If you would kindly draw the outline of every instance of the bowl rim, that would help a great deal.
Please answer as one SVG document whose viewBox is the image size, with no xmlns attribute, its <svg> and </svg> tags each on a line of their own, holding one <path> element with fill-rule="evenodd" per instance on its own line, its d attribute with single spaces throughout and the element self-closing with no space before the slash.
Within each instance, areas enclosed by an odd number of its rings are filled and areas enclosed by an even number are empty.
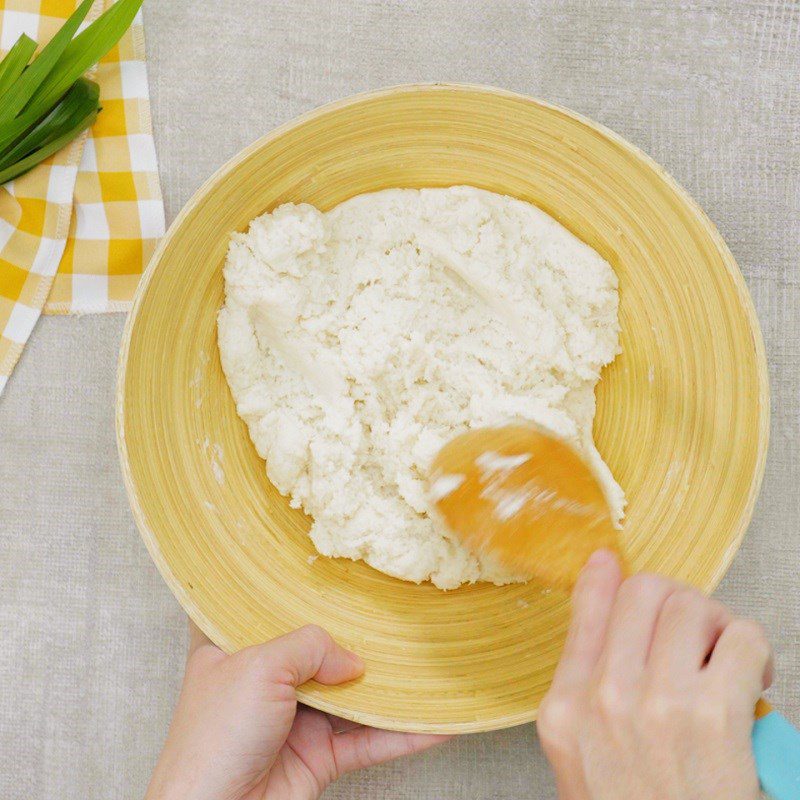
<svg viewBox="0 0 800 800">
<path fill-rule="evenodd" d="M 128 355 L 140 308 L 150 282 L 175 232 L 205 195 L 258 149 L 289 131 L 334 111 L 385 96 L 431 92 L 478 93 L 531 103 L 566 116 L 592 129 L 650 167 L 702 223 L 721 255 L 725 268 L 732 280 L 751 335 L 758 376 L 758 401 L 757 454 L 747 499 L 730 544 L 702 589 L 711 593 L 716 588 L 729 568 L 751 522 L 765 473 L 770 429 L 770 387 L 765 345 L 757 314 L 743 274 L 730 250 L 711 219 L 683 186 L 661 165 L 641 149 L 601 123 L 563 106 L 523 93 L 483 84 L 451 82 L 420 82 L 398 84 L 358 93 L 320 105 L 279 125 L 246 146 L 222 164 L 195 190 L 168 227 L 141 276 L 123 331 L 118 359 L 115 395 L 115 430 L 122 477 L 135 523 L 149 553 L 166 584 L 190 619 L 218 646 L 229 653 L 237 648 L 199 608 L 174 575 L 158 544 L 158 539 L 147 523 L 130 467 L 125 432 L 125 391 Z M 329 698 L 323 698 L 300 687 L 297 691 L 298 701 L 317 709 L 364 724 L 394 730 L 443 733 L 473 733 L 501 729 L 535 721 L 539 709 L 511 714 L 485 721 L 458 723 L 406 723 L 378 714 L 353 711 Z"/>
</svg>

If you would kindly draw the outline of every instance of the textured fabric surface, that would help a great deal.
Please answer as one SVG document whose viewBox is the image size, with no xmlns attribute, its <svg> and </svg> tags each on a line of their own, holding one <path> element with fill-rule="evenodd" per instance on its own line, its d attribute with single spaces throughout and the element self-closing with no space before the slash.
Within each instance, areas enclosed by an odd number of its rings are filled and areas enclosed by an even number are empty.
<svg viewBox="0 0 800 800">
<path fill-rule="evenodd" d="M 164 231 L 165 217 L 152 131 L 142 16 L 141 11 L 122 39 L 97 65 L 93 78 L 100 84 L 102 111 L 88 133 L 77 172 L 68 239 L 44 310 L 45 314 L 98 313 L 129 309 L 140 276 Z M 75 6 L 78 0 L 52 0 L 63 6 Z M 103 10 L 112 5 L 112 0 L 103 0 Z"/>
<path fill-rule="evenodd" d="M 150 0 L 145 6 L 154 125 L 169 219 L 206 176 L 237 150 L 277 124 L 328 100 L 369 88 L 411 80 L 456 80 L 496 84 L 561 103 L 608 125 L 655 157 L 695 196 L 719 227 L 747 277 L 766 338 L 773 392 L 772 439 L 763 491 L 747 538 L 718 594 L 739 612 L 761 618 L 777 646 L 777 682 L 770 698 L 796 721 L 800 721 L 800 310 L 800 80 L 800 5 L 793 2 L 725 1 L 516 2 L 297 0 L 227 0 L 201 4 L 190 0 Z M 185 618 L 159 577 L 135 532 L 120 481 L 113 434 L 113 381 L 122 316 L 43 319 L 0 403 L 0 662 L 0 795 L 4 800 L 140 798 L 164 735 L 179 682 L 185 643 Z M 327 792 L 328 799 L 538 800 L 555 796 L 532 725 L 512 730 L 462 738 L 433 753 L 346 778 Z"/>
<path fill-rule="evenodd" d="M 89 131 L 33 170 L 0 188 L 0 394 L 41 312 L 58 314 L 114 311 L 128 309 L 140 275 L 164 230 L 164 214 L 151 127 L 142 20 L 141 12 L 117 44 L 90 73 L 99 86 L 102 111 Z M 58 31 L 77 6 L 79 0 L 0 0 L 0 53 L 9 49 L 23 33 L 43 45 Z M 83 28 L 111 6 L 114 0 L 102 0 L 91 6 Z"/>
</svg>

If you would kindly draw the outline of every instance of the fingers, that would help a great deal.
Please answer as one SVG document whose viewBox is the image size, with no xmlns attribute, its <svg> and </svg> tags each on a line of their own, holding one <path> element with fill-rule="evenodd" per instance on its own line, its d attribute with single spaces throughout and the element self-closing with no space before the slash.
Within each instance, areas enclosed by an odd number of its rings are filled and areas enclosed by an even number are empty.
<svg viewBox="0 0 800 800">
<path fill-rule="evenodd" d="M 357 678 L 363 673 L 364 665 L 362 660 L 355 654 L 339 646 L 328 633 L 318 626 L 309 625 L 261 645 L 248 649 L 248 657 L 260 661 L 267 671 L 267 678 L 277 683 L 283 683 L 296 687 L 309 680 L 314 679 L 326 685 L 335 685 Z"/>
<path fill-rule="evenodd" d="M 396 758 L 422 752 L 453 737 L 428 734 L 416 734 L 382 730 L 366 727 L 361 727 L 350 731 L 336 735 L 331 740 L 338 772 L 342 774 L 376 765 Z"/>
<path fill-rule="evenodd" d="M 713 685 L 724 687 L 733 697 L 742 698 L 738 705 L 747 713 L 751 713 L 755 703 L 763 690 L 771 684 L 773 677 L 773 666 L 772 649 L 761 626 L 752 620 L 744 619 L 734 619 L 722 632 L 715 646 L 707 668 L 707 673 L 712 680 Z"/>
<path fill-rule="evenodd" d="M 578 800 L 592 796 L 688 796 L 696 784 L 705 797 L 733 797 L 735 789 L 750 797 L 756 784 L 750 740 L 755 702 L 771 676 L 770 650 L 758 625 L 734 619 L 721 604 L 671 580 L 643 573 L 624 582 L 610 555 L 595 555 L 580 576 L 574 595 L 572 624 L 555 681 L 540 706 L 537 726 L 542 747 L 553 768 L 560 797 Z"/>
<path fill-rule="evenodd" d="M 642 574 L 631 577 L 623 583 L 619 591 L 608 626 L 608 633 L 604 649 L 600 671 L 602 675 L 601 680 L 612 681 L 620 691 L 629 691 L 643 673 L 661 610 L 668 598 L 679 586 L 676 582 L 651 574 Z"/>
<path fill-rule="evenodd" d="M 609 618 L 622 578 L 620 566 L 614 554 L 602 549 L 593 554 L 580 574 L 572 595 L 572 619 L 562 655 L 554 677 L 553 688 L 557 690 L 588 681 L 602 652 Z"/>
<path fill-rule="evenodd" d="M 732 619 L 730 612 L 719 602 L 706 597 L 695 589 L 683 588 L 672 593 L 665 601 L 656 627 L 650 654 L 650 664 L 654 673 L 671 682 L 683 683 L 690 674 L 697 673 L 703 666 L 722 632 Z"/>
<path fill-rule="evenodd" d="M 540 707 L 537 728 L 542 746 L 556 773 L 559 797 L 568 798 L 588 797 L 588 792 L 580 765 L 580 758 L 576 732 L 582 723 L 583 712 L 582 699 L 602 652 L 608 623 L 622 579 L 621 567 L 613 553 L 603 550 L 593 554 L 580 574 L 573 593 L 572 606 L 572 619 L 565 646 L 550 689 Z"/>
</svg>

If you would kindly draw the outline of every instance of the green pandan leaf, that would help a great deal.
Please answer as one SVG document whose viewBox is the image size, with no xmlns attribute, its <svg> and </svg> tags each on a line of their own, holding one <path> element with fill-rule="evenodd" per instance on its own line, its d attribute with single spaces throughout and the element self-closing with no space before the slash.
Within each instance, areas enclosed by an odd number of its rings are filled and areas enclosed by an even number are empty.
<svg viewBox="0 0 800 800">
<path fill-rule="evenodd" d="M 74 12 L 17 80 L 4 92 L 0 106 L 0 123 L 14 118 L 46 80 L 71 42 L 79 26 L 86 16 L 94 0 L 83 0 Z"/>
<path fill-rule="evenodd" d="M 25 34 L 22 34 L 0 63 L 0 98 L 5 92 L 19 78 L 36 49 L 36 42 Z"/>
<path fill-rule="evenodd" d="M 0 184 L 19 176 L 67 143 L 93 122 L 99 112 L 99 90 L 96 83 L 82 78 L 83 74 L 115 46 L 128 28 L 142 5 L 143 0 L 118 0 L 79 34 L 78 29 L 90 10 L 93 0 L 82 0 L 75 11 L 53 38 L 31 62 L 37 44 L 24 34 L 0 63 Z"/>
<path fill-rule="evenodd" d="M 34 152 L 12 166 L 0 171 L 0 185 L 1 185 L 22 175 L 76 138 L 78 134 L 93 124 L 97 116 L 98 110 L 96 106 L 89 114 L 60 136 Z"/>
<path fill-rule="evenodd" d="M 144 0 L 118 0 L 114 4 L 69 43 L 52 71 L 31 98 L 28 109 L 35 110 L 43 113 L 48 109 L 60 98 L 73 82 L 114 47 L 130 25 Z"/>
<path fill-rule="evenodd" d="M 70 89 L 48 115 L 47 115 L 5 152 L 0 154 L 0 170 L 6 169 L 72 129 L 92 112 L 98 110 L 99 86 L 94 82 L 81 77 Z"/>
</svg>

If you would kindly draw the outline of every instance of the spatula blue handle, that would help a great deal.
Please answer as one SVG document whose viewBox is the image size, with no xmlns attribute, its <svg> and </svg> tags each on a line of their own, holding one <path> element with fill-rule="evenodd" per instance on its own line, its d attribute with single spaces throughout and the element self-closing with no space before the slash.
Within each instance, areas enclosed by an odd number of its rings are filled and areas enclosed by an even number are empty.
<svg viewBox="0 0 800 800">
<path fill-rule="evenodd" d="M 775 800 L 800 800 L 800 732 L 782 715 L 770 707 L 766 701 L 760 700 L 756 712 L 758 716 L 754 724 L 752 735 L 752 741 L 757 771 L 761 786 L 765 793 Z"/>
</svg>

